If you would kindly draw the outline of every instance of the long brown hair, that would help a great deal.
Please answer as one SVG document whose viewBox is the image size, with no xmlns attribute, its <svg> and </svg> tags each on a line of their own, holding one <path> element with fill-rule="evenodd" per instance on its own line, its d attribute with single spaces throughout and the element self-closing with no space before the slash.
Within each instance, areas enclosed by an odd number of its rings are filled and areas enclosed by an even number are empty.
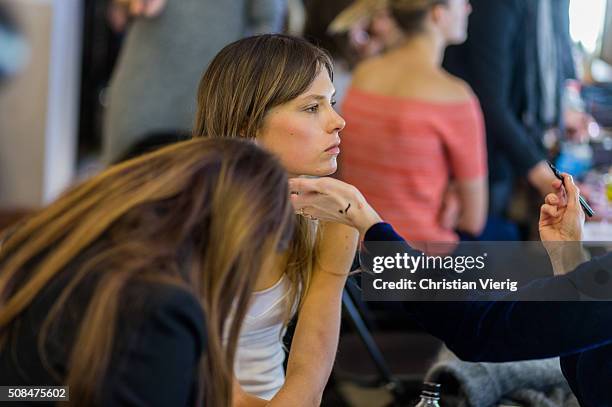
<svg viewBox="0 0 612 407">
<path fill-rule="evenodd" d="M 197 97 L 197 108 L 194 129 L 194 137 L 206 137 L 255 138 L 262 126 L 267 113 L 273 108 L 290 101 L 307 91 L 318 74 L 324 69 L 333 80 L 333 65 L 327 52 L 300 38 L 277 34 L 266 34 L 242 39 L 228 45 L 219 52 L 212 61 L 200 81 Z M 296 216 L 297 232 L 290 247 L 288 262 L 285 272 L 292 283 L 292 298 L 299 302 L 308 288 L 312 269 L 317 260 L 316 246 L 317 240 L 317 230 L 315 222 Z M 289 305 L 289 312 L 294 306 Z"/>
<path fill-rule="evenodd" d="M 285 171 L 272 156 L 248 141 L 213 139 L 196 139 L 178 143 L 115 166 L 76 187 L 52 204 L 31 217 L 7 238 L 0 249 L 0 350 L 8 345 L 6 340 L 22 314 L 53 280 L 65 276 L 67 282 L 46 320 L 39 341 L 39 351 L 43 356 L 50 325 L 62 317 L 61 309 L 93 275 L 98 277 L 70 353 L 65 383 L 70 386 L 71 403 L 78 405 L 93 405 L 108 370 L 112 350 L 120 331 L 116 327 L 121 315 L 122 297 L 137 290 L 137 296 L 153 292 L 150 283 L 175 286 L 191 292 L 201 302 L 207 325 L 206 357 L 200 362 L 200 400 L 211 406 L 228 406 L 231 402 L 233 361 L 239 332 L 255 282 L 265 259 L 287 246 L 292 234 L 293 220 Z"/>
</svg>

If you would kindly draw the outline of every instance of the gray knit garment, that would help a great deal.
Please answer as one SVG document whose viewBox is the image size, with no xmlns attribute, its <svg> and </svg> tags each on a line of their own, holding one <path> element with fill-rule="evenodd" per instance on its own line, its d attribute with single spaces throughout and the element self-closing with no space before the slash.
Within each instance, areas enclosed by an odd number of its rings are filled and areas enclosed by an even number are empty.
<svg viewBox="0 0 612 407">
<path fill-rule="evenodd" d="M 168 0 L 167 5 L 159 16 L 151 19 L 141 18 L 133 22 L 123 45 L 111 82 L 108 98 L 108 106 L 105 116 L 103 143 L 103 160 L 107 163 L 114 161 L 138 141 L 152 133 L 170 131 L 190 132 L 194 121 L 197 87 L 201 76 L 216 53 L 224 46 L 246 35 L 258 33 L 277 31 L 281 28 L 285 10 L 285 0 Z"/>
<path fill-rule="evenodd" d="M 446 407 L 483 407 L 502 406 L 543 407 L 579 407 L 561 371 L 558 358 L 502 363 L 475 363 L 461 361 L 445 347 L 440 352 L 436 361 L 427 374 L 427 380 L 442 384 L 443 404 Z"/>
</svg>

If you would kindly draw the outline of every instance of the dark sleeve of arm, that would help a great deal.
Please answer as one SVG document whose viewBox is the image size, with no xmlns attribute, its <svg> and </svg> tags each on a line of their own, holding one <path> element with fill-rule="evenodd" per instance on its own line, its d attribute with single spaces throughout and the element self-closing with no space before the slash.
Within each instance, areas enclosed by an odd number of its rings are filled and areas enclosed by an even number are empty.
<svg viewBox="0 0 612 407">
<path fill-rule="evenodd" d="M 405 302 L 405 309 L 429 332 L 444 341 L 449 348 L 463 360 L 500 362 L 517 360 L 534 359 L 568 355 L 612 343 L 612 301 L 580 301 L 582 295 L 588 294 L 590 298 L 610 299 L 612 280 L 612 253 L 580 265 L 576 270 L 563 276 L 539 279 L 523 287 L 515 294 L 509 294 L 497 301 L 474 301 L 451 302 Z M 366 234 L 364 241 L 388 241 L 397 242 L 402 240 L 388 224 L 380 223 L 372 227 Z M 521 301 L 521 297 L 543 299 L 537 302 Z M 419 253 L 405 244 L 405 250 L 410 253 Z M 571 301 L 557 301 L 560 297 Z"/>
<path fill-rule="evenodd" d="M 469 24 L 469 40 L 465 45 L 470 82 L 481 103 L 485 118 L 488 141 L 497 149 L 506 152 L 512 165 L 518 173 L 525 174 L 544 158 L 536 143 L 529 135 L 526 129 L 514 112 L 510 104 L 510 93 L 513 86 L 525 86 L 521 84 L 512 83 L 515 47 L 513 43 L 518 32 L 524 28 L 520 9 L 511 1 L 472 0 L 473 10 Z"/>
<path fill-rule="evenodd" d="M 114 406 L 185 406 L 193 402 L 195 395 L 193 391 L 200 358 L 206 345 L 205 322 L 203 313 L 195 297 L 183 290 L 171 289 L 155 307 L 145 320 L 135 342 L 131 344 L 123 357 L 118 362 L 120 366 L 110 366 L 110 370 L 117 372 L 111 377 L 108 388 L 103 395 L 103 405 Z"/>
<path fill-rule="evenodd" d="M 459 313 L 457 325 L 441 323 L 436 332 L 458 356 L 464 360 L 501 362 L 506 361 L 543 358 L 569 355 L 612 343 L 612 300 L 610 286 L 612 267 L 612 254 L 581 264 L 577 269 L 567 275 L 540 279 L 521 288 L 517 293 L 507 295 L 500 301 L 435 304 L 438 313 L 442 311 Z M 541 299 L 541 301 L 521 301 L 520 297 Z M 607 280 L 608 284 L 600 285 L 597 280 Z M 593 301 L 594 296 L 606 301 Z M 426 311 L 419 320 L 426 316 Z"/>
</svg>

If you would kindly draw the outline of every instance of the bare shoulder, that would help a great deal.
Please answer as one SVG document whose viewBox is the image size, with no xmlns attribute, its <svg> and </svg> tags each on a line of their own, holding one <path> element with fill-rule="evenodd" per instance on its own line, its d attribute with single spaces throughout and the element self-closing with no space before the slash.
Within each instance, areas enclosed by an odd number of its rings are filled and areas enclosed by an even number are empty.
<svg viewBox="0 0 612 407">
<path fill-rule="evenodd" d="M 384 55 L 361 62 L 354 71 L 352 81 L 352 86 L 362 90 L 397 97 L 443 103 L 457 103 L 466 102 L 474 98 L 474 93 L 468 84 L 462 80 L 441 69 L 433 69 L 417 64 L 411 65 L 401 64 L 393 60 L 393 56 Z"/>
<path fill-rule="evenodd" d="M 380 78 L 381 72 L 385 72 L 387 64 L 384 63 L 383 57 L 379 56 L 364 60 L 357 65 L 353 72 L 352 81 L 352 85 L 361 88 L 368 88 L 374 86 L 377 78 Z"/>
<path fill-rule="evenodd" d="M 474 92 L 467 82 L 444 71 L 438 73 L 439 81 L 436 82 L 436 86 L 438 86 L 441 93 L 450 100 L 456 101 L 458 102 L 471 100 L 474 96 Z"/>
<path fill-rule="evenodd" d="M 396 83 L 393 90 L 398 96 L 417 99 L 437 103 L 462 103 L 471 100 L 474 96 L 473 91 L 467 83 L 458 78 L 453 76 L 442 70 L 421 69 L 412 71 L 410 75 L 404 75 L 402 79 Z"/>
</svg>

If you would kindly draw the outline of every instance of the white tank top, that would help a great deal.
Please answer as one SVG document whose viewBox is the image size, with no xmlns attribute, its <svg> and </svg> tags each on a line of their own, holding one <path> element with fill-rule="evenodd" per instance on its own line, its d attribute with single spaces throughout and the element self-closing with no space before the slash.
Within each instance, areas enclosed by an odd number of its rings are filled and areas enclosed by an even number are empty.
<svg viewBox="0 0 612 407">
<path fill-rule="evenodd" d="M 242 388 L 248 393 L 264 399 L 269 400 L 278 392 L 284 383 L 285 375 L 283 366 L 285 355 L 281 341 L 285 331 L 285 321 L 287 308 L 291 302 L 288 298 L 290 287 L 290 282 L 284 273 L 280 280 L 267 290 L 254 292 L 250 306 L 245 317 L 238 341 L 238 345 L 235 360 L 234 372 Z"/>
</svg>

